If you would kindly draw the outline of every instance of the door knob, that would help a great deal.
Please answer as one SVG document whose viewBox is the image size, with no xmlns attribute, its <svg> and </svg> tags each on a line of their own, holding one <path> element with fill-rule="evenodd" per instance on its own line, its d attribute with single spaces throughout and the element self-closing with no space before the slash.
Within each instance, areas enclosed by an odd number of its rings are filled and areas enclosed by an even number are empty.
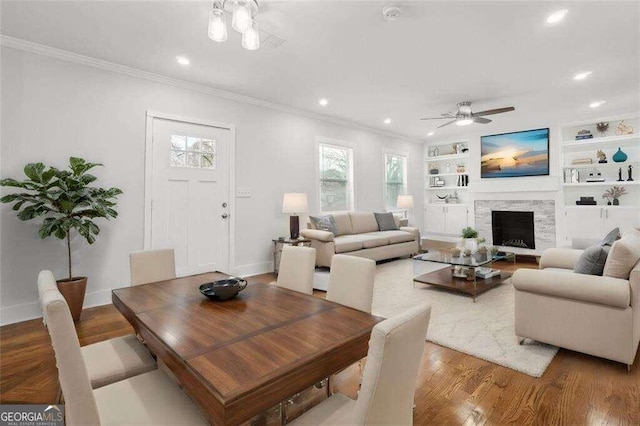
<svg viewBox="0 0 640 426">
<path fill-rule="evenodd" d="M 224 213 L 220 216 L 224 219 L 226 219 L 230 216 L 226 213 Z"/>
</svg>

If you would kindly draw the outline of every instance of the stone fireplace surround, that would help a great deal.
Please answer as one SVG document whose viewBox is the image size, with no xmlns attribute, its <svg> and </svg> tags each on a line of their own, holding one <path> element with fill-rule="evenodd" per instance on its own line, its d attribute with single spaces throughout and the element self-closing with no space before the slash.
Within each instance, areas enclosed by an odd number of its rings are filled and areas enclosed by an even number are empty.
<svg viewBox="0 0 640 426">
<path fill-rule="evenodd" d="M 534 213 L 535 250 L 521 249 L 515 249 L 523 253 L 530 251 L 532 254 L 541 252 L 548 248 L 556 247 L 555 200 L 474 200 L 474 212 L 475 226 L 478 231 L 480 236 L 486 238 L 488 244 L 493 245 L 492 236 L 491 212 L 494 210 L 505 211 L 529 211 Z"/>
</svg>

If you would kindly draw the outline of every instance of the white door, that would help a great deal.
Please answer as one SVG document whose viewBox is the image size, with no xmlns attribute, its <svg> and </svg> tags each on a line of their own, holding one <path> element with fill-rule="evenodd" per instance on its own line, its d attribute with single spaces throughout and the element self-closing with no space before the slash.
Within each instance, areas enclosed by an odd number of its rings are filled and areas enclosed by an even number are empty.
<svg viewBox="0 0 640 426">
<path fill-rule="evenodd" d="M 463 228 L 467 227 L 468 222 L 467 205 L 447 205 L 445 209 L 446 233 L 453 235 L 460 236 Z"/>
<path fill-rule="evenodd" d="M 620 229 L 621 234 L 636 228 L 640 227 L 640 212 L 638 208 L 613 206 L 613 207 L 605 207 L 605 228 L 602 232 L 605 234 L 613 229 L 617 227 Z"/>
<path fill-rule="evenodd" d="M 588 207 L 575 207 L 571 208 L 565 208 L 565 232 L 568 242 L 575 238 L 596 239 L 600 239 L 604 236 L 603 229 L 604 214 L 605 209 L 598 207 L 594 208 Z"/>
<path fill-rule="evenodd" d="M 152 152 L 152 190 L 150 238 L 151 249 L 164 248 L 173 248 L 175 252 L 177 276 L 182 276 L 211 271 L 229 272 L 229 185 L 231 130 L 153 117 Z"/>
<path fill-rule="evenodd" d="M 427 205 L 425 208 L 425 228 L 427 232 L 434 233 L 445 233 L 445 225 L 444 206 L 436 205 Z"/>
</svg>

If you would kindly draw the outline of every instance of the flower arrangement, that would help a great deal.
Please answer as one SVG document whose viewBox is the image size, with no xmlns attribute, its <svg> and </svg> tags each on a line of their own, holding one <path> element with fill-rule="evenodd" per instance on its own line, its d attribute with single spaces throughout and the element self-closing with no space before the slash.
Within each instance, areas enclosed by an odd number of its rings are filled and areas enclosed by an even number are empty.
<svg viewBox="0 0 640 426">
<path fill-rule="evenodd" d="M 621 186 L 613 186 L 613 187 L 604 192 L 602 196 L 603 199 L 607 199 L 609 205 L 613 201 L 613 205 L 618 205 L 620 197 L 627 194 L 626 189 Z"/>
</svg>

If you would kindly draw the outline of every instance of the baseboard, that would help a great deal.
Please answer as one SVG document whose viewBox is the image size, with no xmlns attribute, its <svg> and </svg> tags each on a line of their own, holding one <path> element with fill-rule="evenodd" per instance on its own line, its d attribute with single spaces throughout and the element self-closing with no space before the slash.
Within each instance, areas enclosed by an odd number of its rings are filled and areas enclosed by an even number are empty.
<svg viewBox="0 0 640 426">
<path fill-rule="evenodd" d="M 233 274 L 242 277 L 248 277 L 261 274 L 273 272 L 274 270 L 273 266 L 273 262 L 269 261 L 270 262 L 264 262 L 246 265 L 239 266 L 234 268 Z"/>
</svg>

